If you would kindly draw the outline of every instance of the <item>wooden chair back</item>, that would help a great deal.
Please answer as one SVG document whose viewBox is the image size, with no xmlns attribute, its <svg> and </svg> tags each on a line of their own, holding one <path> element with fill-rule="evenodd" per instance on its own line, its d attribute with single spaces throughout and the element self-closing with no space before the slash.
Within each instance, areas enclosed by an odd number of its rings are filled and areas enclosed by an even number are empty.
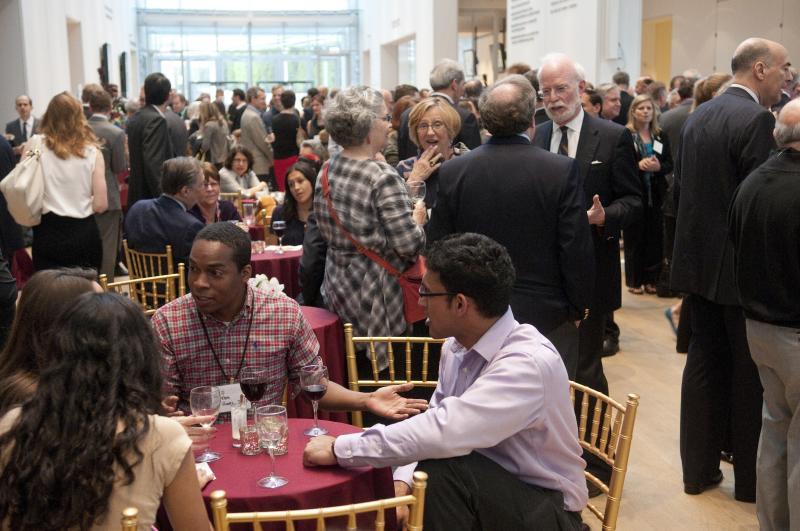
<svg viewBox="0 0 800 531">
<path fill-rule="evenodd" d="M 406 528 L 409 531 L 421 531 L 423 527 L 424 500 L 428 474 L 419 471 L 414 473 L 412 492 L 408 495 L 348 505 L 311 509 L 263 512 L 227 513 L 226 491 L 218 490 L 211 493 L 211 505 L 215 531 L 229 531 L 230 524 L 250 523 L 255 531 L 262 531 L 261 522 L 284 522 L 286 531 L 295 531 L 295 522 L 306 521 L 316 521 L 316 531 L 326 531 L 326 519 L 338 517 L 347 517 L 347 531 L 357 530 L 357 514 L 376 513 L 373 530 L 386 530 L 385 510 L 406 505 L 410 506 L 408 524 Z"/>
<path fill-rule="evenodd" d="M 170 245 L 166 245 L 165 252 L 161 253 L 140 252 L 129 247 L 126 239 L 123 239 L 123 246 L 128 267 L 130 279 L 174 274 L 172 248 Z"/>
<path fill-rule="evenodd" d="M 138 303 L 142 308 L 146 315 L 153 315 L 157 309 L 178 297 L 185 295 L 186 291 L 184 271 L 184 263 L 179 263 L 177 273 L 148 277 L 132 278 L 127 280 L 109 283 L 106 274 L 100 274 L 98 281 L 104 291 L 120 293 L 129 297 Z"/>
<path fill-rule="evenodd" d="M 122 511 L 121 527 L 121 531 L 137 531 L 138 525 L 138 509 L 134 507 L 128 507 Z"/>
<path fill-rule="evenodd" d="M 445 340 L 428 337 L 354 337 L 352 324 L 346 322 L 344 326 L 349 389 L 358 392 L 364 388 L 375 389 L 385 386 L 412 382 L 416 388 L 435 388 L 439 380 L 429 378 L 429 369 L 430 345 L 441 345 Z M 358 373 L 356 354 L 359 345 L 366 346 L 371 365 L 371 374 L 364 378 Z M 377 345 L 385 346 L 388 363 L 388 378 L 381 377 L 377 361 Z M 421 374 L 419 378 L 414 378 L 412 371 L 412 359 L 416 356 L 421 356 Z M 363 427 L 363 416 L 361 412 L 352 412 L 351 416 L 354 426 Z M 397 343 L 401 345 L 400 350 L 396 350 Z"/>
<path fill-rule="evenodd" d="M 629 393 L 625 406 L 599 392 L 575 382 L 570 382 L 570 397 L 575 405 L 576 393 L 580 394 L 580 414 L 578 420 L 578 439 L 581 447 L 609 465 L 612 471 L 608 485 L 587 470 L 585 474 L 587 481 L 599 487 L 606 496 L 606 503 L 603 511 L 590 502 L 587 507 L 602 523 L 602 530 L 607 531 L 615 530 L 628 463 L 633 432 L 639 400 L 639 395 Z M 592 410 L 591 426 L 587 426 L 590 414 Z"/>
</svg>

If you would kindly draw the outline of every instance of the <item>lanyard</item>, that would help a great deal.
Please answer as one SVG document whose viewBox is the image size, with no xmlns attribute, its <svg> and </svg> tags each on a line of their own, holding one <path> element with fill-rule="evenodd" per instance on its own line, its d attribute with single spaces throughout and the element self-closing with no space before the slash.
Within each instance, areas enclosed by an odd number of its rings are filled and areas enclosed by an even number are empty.
<svg viewBox="0 0 800 531">
<path fill-rule="evenodd" d="M 251 314 L 248 325 L 246 337 L 238 368 L 236 374 L 233 376 L 228 376 L 216 352 L 212 343 L 203 317 L 198 310 L 198 317 L 202 325 L 207 342 L 211 350 L 215 360 L 224 378 L 228 383 L 233 384 L 238 378 L 244 363 L 246 352 L 249 342 L 250 334 L 255 311 L 251 307 Z"/>
</svg>

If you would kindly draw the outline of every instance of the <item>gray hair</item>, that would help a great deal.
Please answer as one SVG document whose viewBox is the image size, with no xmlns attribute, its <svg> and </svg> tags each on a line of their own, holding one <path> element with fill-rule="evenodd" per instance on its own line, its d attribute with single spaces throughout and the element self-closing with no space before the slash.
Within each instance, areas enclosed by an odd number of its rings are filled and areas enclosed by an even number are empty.
<svg viewBox="0 0 800 531">
<path fill-rule="evenodd" d="M 584 68 L 567 55 L 563 53 L 559 53 L 550 53 L 544 56 L 541 60 L 541 65 L 539 69 L 539 72 L 547 66 L 558 68 L 563 65 L 567 65 L 574 73 L 577 82 L 584 81 L 586 77 Z"/>
<path fill-rule="evenodd" d="M 788 123 L 785 121 L 786 115 L 790 112 L 784 113 L 782 110 L 777 119 L 774 132 L 775 140 L 779 147 L 784 147 L 800 141 L 800 120 L 795 120 L 794 123 Z M 797 112 L 793 113 L 795 118 L 797 118 Z"/>
<path fill-rule="evenodd" d="M 182 156 L 166 160 L 162 165 L 161 172 L 161 184 L 163 192 L 170 195 L 177 195 L 184 186 L 192 188 L 200 174 L 202 177 L 202 167 L 199 161 L 193 157 Z"/>
<path fill-rule="evenodd" d="M 363 143 L 367 137 L 375 119 L 379 118 L 384 102 L 382 94 L 378 91 L 365 86 L 354 86 L 342 90 L 335 97 L 327 99 L 323 112 L 323 116 L 328 132 L 335 142 L 345 148 L 357 146 Z"/>
<path fill-rule="evenodd" d="M 481 96 L 479 103 L 481 118 L 484 125 L 491 134 L 497 136 L 511 136 L 525 131 L 530 128 L 533 121 L 536 100 L 533 86 L 524 76 L 517 74 L 512 74 L 493 84 Z M 517 89 L 517 94 L 513 97 L 509 97 L 508 93 L 495 94 L 497 88 L 505 85 L 511 85 Z"/>
<path fill-rule="evenodd" d="M 619 86 L 614 83 L 604 83 L 595 88 L 595 90 L 605 101 L 606 94 L 613 90 L 619 90 Z"/>
<path fill-rule="evenodd" d="M 432 89 L 436 91 L 447 88 L 454 80 L 459 83 L 464 80 L 464 72 L 462 68 L 456 61 L 449 59 L 444 59 L 434 67 L 431 72 L 429 77 L 429 81 Z"/>
<path fill-rule="evenodd" d="M 249 103 L 250 102 L 254 99 L 258 97 L 259 92 L 263 92 L 263 89 L 257 86 L 252 86 L 247 89 L 246 94 L 246 99 L 245 101 Z"/>
</svg>

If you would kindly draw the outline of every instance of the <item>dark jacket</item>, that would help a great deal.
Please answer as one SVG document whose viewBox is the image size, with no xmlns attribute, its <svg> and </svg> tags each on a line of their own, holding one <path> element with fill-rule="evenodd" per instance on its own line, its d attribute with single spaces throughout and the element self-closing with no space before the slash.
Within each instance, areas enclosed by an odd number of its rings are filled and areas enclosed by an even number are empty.
<svg viewBox="0 0 800 531">
<path fill-rule="evenodd" d="M 579 182 L 578 166 L 572 160 L 531 146 L 526 138 L 519 136 L 492 137 L 488 143 L 459 157 L 451 159 L 441 166 L 438 199 L 427 228 L 428 240 L 434 241 L 452 233 L 469 232 L 484 234 L 504 245 L 509 252 L 516 271 L 516 280 L 512 293 L 511 306 L 515 316 L 520 322 L 533 324 L 544 335 L 567 321 L 582 320 L 590 302 L 593 283 L 593 256 L 590 232 Z"/>
<path fill-rule="evenodd" d="M 777 152 L 748 176 L 734 193 L 728 220 L 730 236 L 734 249 L 734 271 L 740 301 L 746 317 L 780 326 L 800 328 L 800 229 L 800 152 L 793 149 L 785 149 Z"/>
<path fill-rule="evenodd" d="M 173 157 L 173 151 L 166 119 L 151 105 L 147 105 L 137 112 L 127 126 L 130 163 L 130 168 L 128 198 L 128 209 L 138 200 L 158 197 L 161 193 L 161 167 L 164 161 Z"/>
<path fill-rule="evenodd" d="M 747 92 L 737 87 L 731 87 L 722 94 L 698 107 L 689 117 L 683 128 L 679 153 L 675 168 L 675 186 L 677 209 L 676 232 L 671 273 L 671 287 L 677 291 L 695 294 L 718 304 L 738 305 L 738 298 L 734 283 L 733 248 L 728 236 L 727 213 L 735 190 L 745 177 L 766 160 L 775 144 L 772 134 L 775 122 L 773 115 L 766 109 L 755 102 Z"/>
<path fill-rule="evenodd" d="M 595 255 L 595 280 L 594 297 L 590 307 L 593 312 L 609 313 L 621 307 L 621 274 L 619 254 L 619 243 L 620 231 L 639 218 L 642 208 L 642 192 L 637 167 L 635 163 L 632 136 L 626 128 L 612 122 L 584 114 L 576 155 L 581 177 L 584 196 L 584 210 L 591 208 L 593 195 L 598 194 L 605 211 L 605 227 L 592 227 Z M 549 150 L 552 133 L 553 122 L 549 121 L 536 128 L 534 142 L 536 146 Z"/>
<path fill-rule="evenodd" d="M 9 212 L 4 194 L 0 193 L 0 251 L 6 258 L 10 264 L 16 251 L 24 247 L 22 228 L 16 222 Z M 15 166 L 15 157 L 11 145 L 4 137 L 0 136 L 0 182 L 12 171 Z"/>
</svg>

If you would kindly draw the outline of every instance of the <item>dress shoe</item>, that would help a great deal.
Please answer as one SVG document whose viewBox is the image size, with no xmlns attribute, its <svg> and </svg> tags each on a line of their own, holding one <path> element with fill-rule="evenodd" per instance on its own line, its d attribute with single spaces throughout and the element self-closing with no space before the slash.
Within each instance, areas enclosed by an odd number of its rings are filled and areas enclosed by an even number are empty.
<svg viewBox="0 0 800 531">
<path fill-rule="evenodd" d="M 723 479 L 723 474 L 719 469 L 716 474 L 708 481 L 704 483 L 700 484 L 688 483 L 684 483 L 684 493 L 691 495 L 696 495 L 700 494 L 706 490 L 713 487 L 718 485 Z"/>
<path fill-rule="evenodd" d="M 593 498 L 599 496 L 603 493 L 602 489 L 593 483 L 587 480 L 586 482 L 588 494 L 588 498 Z"/>
<path fill-rule="evenodd" d="M 721 461 L 731 464 L 735 463 L 734 462 L 734 455 L 732 452 L 724 451 L 725 450 L 721 451 L 720 456 Z"/>
<path fill-rule="evenodd" d="M 619 350 L 619 341 L 611 337 L 606 337 L 603 342 L 603 348 L 602 357 L 609 357 L 615 355 Z"/>
<path fill-rule="evenodd" d="M 115 275 L 118 276 L 128 276 L 129 272 L 124 263 L 120 262 L 118 262 L 115 267 Z"/>
</svg>

